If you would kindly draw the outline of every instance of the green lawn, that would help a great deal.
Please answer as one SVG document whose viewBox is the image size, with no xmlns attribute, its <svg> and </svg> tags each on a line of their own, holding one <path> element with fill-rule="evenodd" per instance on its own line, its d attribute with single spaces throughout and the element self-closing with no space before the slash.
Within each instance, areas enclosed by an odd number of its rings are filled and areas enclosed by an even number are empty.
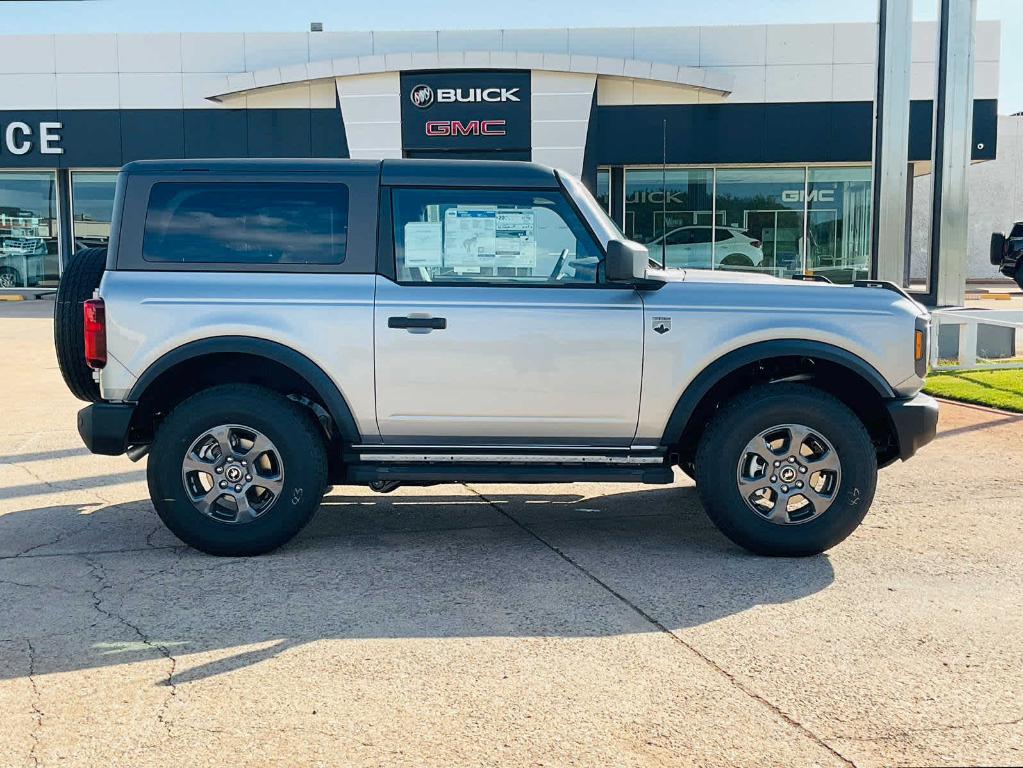
<svg viewBox="0 0 1023 768">
<path fill-rule="evenodd" d="M 1010 411 L 1023 413 L 1023 369 L 1001 370 L 936 373 L 927 376 L 924 391 L 930 394 L 941 397 Z"/>
</svg>

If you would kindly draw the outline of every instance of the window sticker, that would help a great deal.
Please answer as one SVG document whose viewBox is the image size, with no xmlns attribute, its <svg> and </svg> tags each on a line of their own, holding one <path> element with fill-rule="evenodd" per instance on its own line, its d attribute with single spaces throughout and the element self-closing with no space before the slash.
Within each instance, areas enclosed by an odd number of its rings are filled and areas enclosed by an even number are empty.
<svg viewBox="0 0 1023 768">
<path fill-rule="evenodd" d="M 535 214 L 532 209 L 520 209 L 518 210 L 502 210 L 497 213 L 495 237 L 495 266 L 506 267 L 536 268 Z"/>
<path fill-rule="evenodd" d="M 441 221 L 429 221 L 427 222 L 409 222 L 404 225 L 404 263 L 406 267 L 440 267 L 442 263 L 442 236 Z"/>
<path fill-rule="evenodd" d="M 496 230 L 497 210 L 496 206 L 456 206 L 446 210 L 444 218 L 443 248 L 444 266 L 451 267 L 469 267 L 494 266 L 496 254 Z"/>
</svg>

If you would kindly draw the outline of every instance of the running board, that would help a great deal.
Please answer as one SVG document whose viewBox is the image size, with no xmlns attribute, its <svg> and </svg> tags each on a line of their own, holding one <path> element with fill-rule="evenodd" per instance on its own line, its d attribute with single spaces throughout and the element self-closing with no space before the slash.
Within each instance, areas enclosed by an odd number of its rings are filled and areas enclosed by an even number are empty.
<svg viewBox="0 0 1023 768">
<path fill-rule="evenodd" d="M 345 467 L 347 481 L 356 484 L 386 481 L 413 485 L 468 482 L 489 483 L 553 483 L 576 482 L 612 482 L 658 484 L 670 484 L 675 480 L 671 468 L 663 463 L 657 466 L 593 464 L 537 464 L 431 463 L 401 464 L 388 462 L 377 464 L 356 464 Z"/>
</svg>

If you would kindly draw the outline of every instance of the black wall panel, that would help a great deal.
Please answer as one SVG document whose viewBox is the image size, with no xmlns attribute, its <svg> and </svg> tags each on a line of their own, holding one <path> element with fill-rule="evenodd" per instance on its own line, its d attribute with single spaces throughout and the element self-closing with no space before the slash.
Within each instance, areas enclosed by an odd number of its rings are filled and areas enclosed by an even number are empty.
<svg viewBox="0 0 1023 768">
<path fill-rule="evenodd" d="M 223 157 L 348 157 L 348 150 L 340 110 L 334 109 L 282 109 L 110 110 L 22 110 L 0 111 L 0 127 L 17 120 L 33 127 L 33 150 L 24 155 L 13 155 L 0 145 L 0 168 L 45 167 L 81 168 L 86 167 L 115 168 L 136 159 Z M 41 154 L 38 150 L 37 125 L 44 121 L 62 122 L 60 131 L 63 154 Z"/>
<path fill-rule="evenodd" d="M 184 145 L 185 157 L 197 158 L 202 157 L 249 157 L 248 144 L 248 126 L 247 110 L 233 109 L 213 112 L 194 110 L 184 110 Z"/>
<path fill-rule="evenodd" d="M 824 162 L 870 162 L 872 149 L 872 104 L 868 102 L 809 102 L 793 103 L 598 106 L 595 154 L 598 165 L 658 164 L 664 159 L 671 164 Z M 974 110 L 974 137 L 973 160 L 993 159 L 996 151 L 997 100 L 976 100 Z M 914 101 L 911 105 L 910 136 L 910 160 L 926 160 L 930 157 L 932 101 Z"/>
<path fill-rule="evenodd" d="M 159 110 L 160 114 L 159 129 L 154 126 L 151 116 L 144 110 L 122 110 L 121 115 L 121 159 L 123 164 L 134 160 L 184 157 L 185 150 L 183 110 Z"/>
<path fill-rule="evenodd" d="M 872 141 L 872 105 L 868 102 L 823 102 L 782 104 L 726 104 L 598 106 L 591 111 L 591 126 L 586 148 L 586 165 L 591 172 L 598 165 L 659 164 L 662 160 L 682 164 L 870 162 Z M 32 125 L 34 149 L 26 155 L 13 155 L 0 145 L 0 168 L 81 167 L 115 168 L 133 159 L 188 157 L 348 157 L 348 147 L 340 108 L 329 109 L 173 110 L 0 110 L 0 127 L 16 120 Z M 976 100 L 974 108 L 974 160 L 994 159 L 997 146 L 997 100 Z M 923 161 L 930 157 L 932 102 L 915 100 L 911 105 L 910 159 Z M 61 121 L 61 155 L 38 153 L 38 123 L 45 121 Z"/>
<path fill-rule="evenodd" d="M 308 110 L 292 109 L 262 109 L 248 111 L 248 149 L 251 157 L 311 157 L 311 124 Z"/>
</svg>

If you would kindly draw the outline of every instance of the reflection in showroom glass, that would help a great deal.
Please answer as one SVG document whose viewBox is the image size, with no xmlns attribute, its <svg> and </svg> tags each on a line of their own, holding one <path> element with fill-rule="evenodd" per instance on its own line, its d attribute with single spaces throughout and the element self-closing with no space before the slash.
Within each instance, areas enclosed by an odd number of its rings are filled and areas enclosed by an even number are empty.
<svg viewBox="0 0 1023 768">
<path fill-rule="evenodd" d="M 59 278 L 58 229 L 55 174 L 51 173 L 3 172 L 0 176 L 0 289 L 55 286 Z"/>
</svg>

